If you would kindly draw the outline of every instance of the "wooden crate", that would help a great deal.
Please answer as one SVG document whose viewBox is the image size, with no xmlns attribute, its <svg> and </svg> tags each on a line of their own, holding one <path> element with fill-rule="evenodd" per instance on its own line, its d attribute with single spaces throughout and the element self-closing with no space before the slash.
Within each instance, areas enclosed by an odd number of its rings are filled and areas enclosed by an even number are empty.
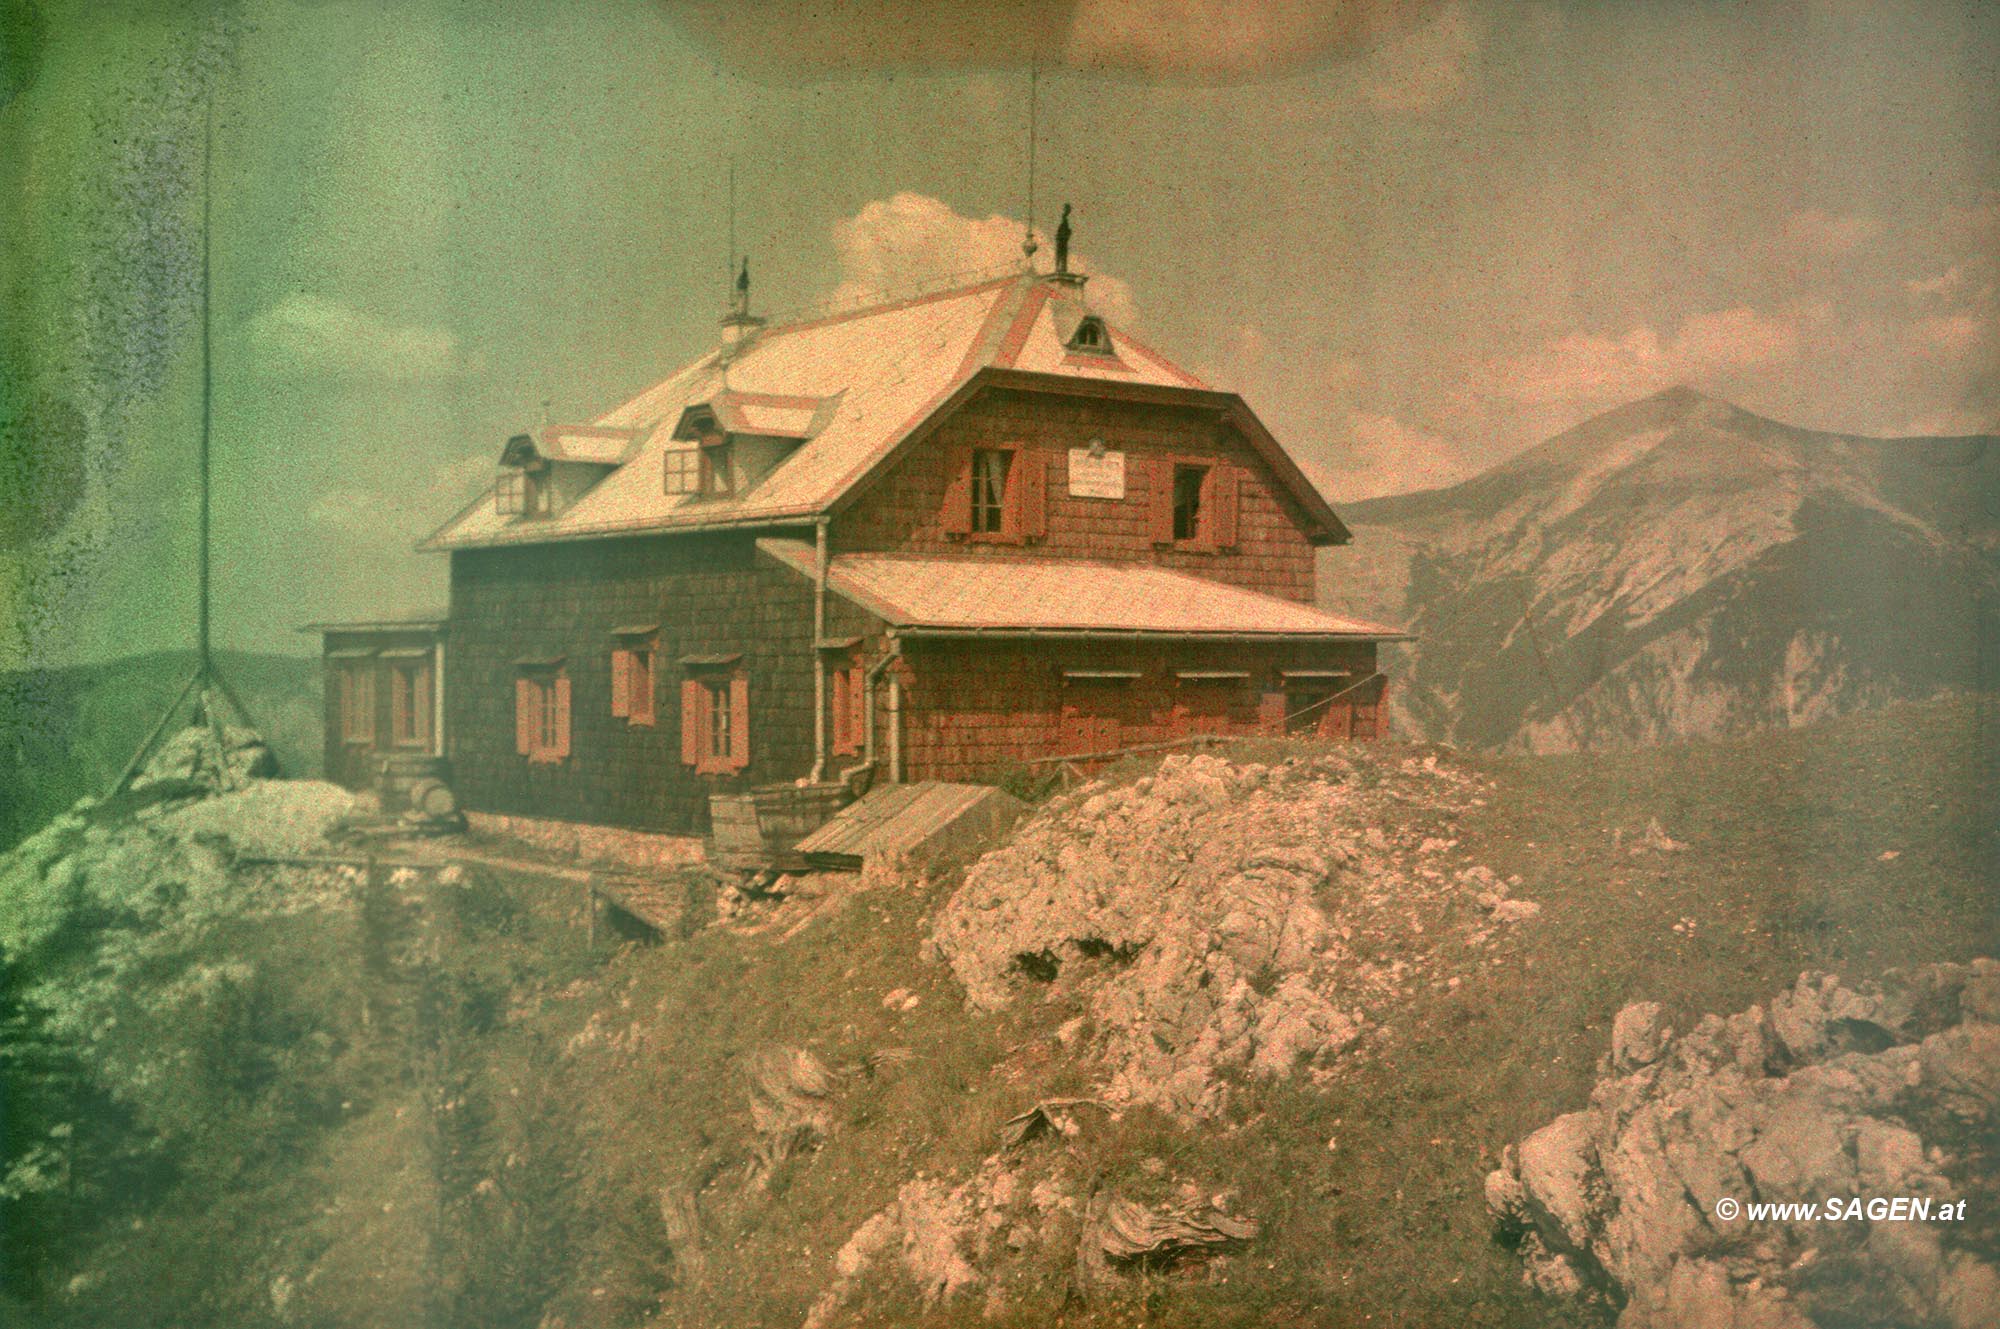
<svg viewBox="0 0 2000 1329">
<path fill-rule="evenodd" d="M 771 786 L 740 794 L 711 794 L 709 860 L 719 867 L 738 869 L 774 867 L 785 870 L 798 870 L 804 862 L 793 850 L 797 842 L 821 826 L 853 798 L 846 784 Z"/>
</svg>

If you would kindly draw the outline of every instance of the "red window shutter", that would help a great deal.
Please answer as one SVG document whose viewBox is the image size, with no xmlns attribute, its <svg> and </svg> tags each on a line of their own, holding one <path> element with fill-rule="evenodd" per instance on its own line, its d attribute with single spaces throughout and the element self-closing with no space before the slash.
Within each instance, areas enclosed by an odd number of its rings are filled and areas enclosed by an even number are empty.
<svg viewBox="0 0 2000 1329">
<path fill-rule="evenodd" d="M 1037 449 L 1024 449 L 1016 454 L 1013 466 L 1014 481 L 1010 486 L 1010 512 L 1016 513 L 1016 537 L 1030 541 L 1039 541 L 1047 535 L 1047 483 L 1049 457 Z"/>
<path fill-rule="evenodd" d="M 1239 544 L 1240 471 L 1226 464 L 1219 464 L 1210 471 L 1210 492 L 1205 503 L 1210 524 L 1211 543 L 1219 549 L 1235 549 Z"/>
<path fill-rule="evenodd" d="M 859 660 L 854 660 L 854 669 L 848 670 L 848 686 L 854 693 L 848 702 L 848 714 L 852 719 L 852 733 L 848 733 L 848 752 L 855 753 L 862 751 L 862 735 L 868 734 L 868 667 Z"/>
<path fill-rule="evenodd" d="M 1154 545 L 1172 545 L 1174 541 L 1174 477 L 1175 465 L 1172 458 L 1155 458 L 1150 465 L 1149 526 L 1151 540 Z"/>
<path fill-rule="evenodd" d="M 706 711 L 704 689 L 696 679 L 686 679 L 681 688 L 681 760 L 684 765 L 696 766 L 700 759 Z"/>
<path fill-rule="evenodd" d="M 749 681 L 746 673 L 738 672 L 730 681 L 730 766 L 739 771 L 750 763 L 749 728 Z"/>
<path fill-rule="evenodd" d="M 557 758 L 566 758 L 570 752 L 570 681 L 566 674 L 559 674 L 553 681 L 550 691 L 551 702 L 555 711 L 554 719 L 555 747 L 551 755 Z"/>
<path fill-rule="evenodd" d="M 372 742 L 376 739 L 377 701 L 375 682 L 377 665 L 371 661 L 358 667 L 358 699 L 357 712 L 359 720 L 358 738 L 365 742 Z"/>
<path fill-rule="evenodd" d="M 945 534 L 962 536 L 970 533 L 971 522 L 972 448 L 960 446 L 951 448 L 946 454 L 947 478 L 940 514 L 940 527 Z"/>
<path fill-rule="evenodd" d="M 539 724 L 538 707 L 538 691 L 532 679 L 523 677 L 517 678 L 516 691 L 516 749 L 518 754 L 527 755 L 532 753 Z"/>
<path fill-rule="evenodd" d="M 644 652 L 628 652 L 628 679 L 632 687 L 632 694 L 629 704 L 630 718 L 635 723 L 650 726 L 655 723 L 656 712 L 654 668 L 654 653 L 649 650 Z"/>
<path fill-rule="evenodd" d="M 627 718 L 631 715 L 630 697 L 631 689 L 632 652 L 618 647 L 611 652 L 611 713 L 614 717 Z"/>
<path fill-rule="evenodd" d="M 837 754 L 845 755 L 848 750 L 847 743 L 850 724 L 848 712 L 848 676 L 845 668 L 831 672 L 830 721 L 832 750 Z"/>
<path fill-rule="evenodd" d="M 862 720 L 860 695 L 863 671 L 860 665 L 853 666 L 836 672 L 834 691 L 834 750 L 837 755 L 851 755 L 859 751 Z"/>
</svg>

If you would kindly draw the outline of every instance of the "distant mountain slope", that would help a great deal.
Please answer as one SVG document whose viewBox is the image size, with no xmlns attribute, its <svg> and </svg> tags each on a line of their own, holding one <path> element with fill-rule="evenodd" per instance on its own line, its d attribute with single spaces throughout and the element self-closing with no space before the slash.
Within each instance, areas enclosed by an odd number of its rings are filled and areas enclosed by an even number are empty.
<svg viewBox="0 0 2000 1329">
<path fill-rule="evenodd" d="M 124 766 L 193 670 L 192 652 L 162 652 L 91 665 L 0 673 L 0 848 L 12 845 L 86 793 L 100 793 Z M 219 670 L 248 706 L 287 775 L 317 777 L 321 764 L 322 715 L 320 665 L 317 658 L 222 652 L 216 657 Z"/>
<path fill-rule="evenodd" d="M 1330 555 L 1321 590 L 1325 603 L 1410 625 L 1421 640 L 1389 663 L 1404 732 L 1471 746 L 1558 750 L 1655 742 L 1670 737 L 1790 724 L 1885 702 L 2000 684 L 2000 437 L 1867 439 L 1798 430 L 1679 387 L 1596 417 L 1476 478 L 1448 488 L 1343 506 L 1355 543 Z"/>
</svg>

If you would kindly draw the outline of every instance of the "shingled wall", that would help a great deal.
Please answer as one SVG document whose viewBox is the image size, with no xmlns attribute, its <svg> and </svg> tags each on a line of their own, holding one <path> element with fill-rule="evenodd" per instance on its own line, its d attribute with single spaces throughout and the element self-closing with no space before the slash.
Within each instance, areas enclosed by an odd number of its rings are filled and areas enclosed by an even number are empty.
<svg viewBox="0 0 2000 1329">
<path fill-rule="evenodd" d="M 1184 407 L 992 389 L 963 406 L 865 493 L 832 527 L 833 552 L 883 551 L 1144 561 L 1301 603 L 1314 601 L 1314 551 L 1301 532 L 1305 519 L 1261 457 L 1216 415 Z M 1042 451 L 1048 465 L 1046 537 L 1026 546 L 947 536 L 941 522 L 950 459 L 955 448 L 1022 443 Z M 1147 467 L 1176 456 L 1227 461 L 1242 473 L 1238 547 L 1232 551 L 1203 552 L 1154 546 L 1148 522 Z M 1121 500 L 1073 497 L 1068 493 L 1067 450 L 1087 447 L 1094 438 L 1126 456 L 1126 496 Z"/>
<path fill-rule="evenodd" d="M 1334 689 L 1366 680 L 1377 669 L 1374 644 L 1095 643 L 1082 641 L 909 640 L 903 649 L 909 666 L 903 708 L 903 753 L 907 779 L 992 780 L 1029 757 L 1072 755 L 1183 739 L 1194 733 L 1253 735 L 1283 732 L 1285 685 L 1280 670 L 1341 670 L 1349 677 L 1319 686 Z M 1358 714 L 1373 718 L 1382 687 L 1378 682 L 1357 687 L 1335 717 L 1344 723 Z M 1065 678 L 1065 671 L 1137 671 L 1133 679 Z M 1213 680 L 1184 679 L 1181 671 L 1245 672 L 1248 678 Z"/>
<path fill-rule="evenodd" d="M 456 551 L 452 556 L 451 646 L 446 655 L 447 744 L 458 792 L 475 811 L 682 832 L 706 828 L 708 794 L 798 779 L 812 764 L 812 583 L 755 551 L 752 534 L 722 533 L 577 541 L 527 548 Z M 681 762 L 679 699 L 684 672 L 680 656 L 741 653 L 750 688 L 750 764 L 736 775 L 697 775 Z M 571 688 L 570 753 L 560 762 L 536 763 L 515 751 L 515 683 L 518 659 L 563 657 Z M 658 623 L 655 677 L 656 722 L 638 727 L 610 713 L 613 628 Z M 839 609 L 828 630 L 862 630 Z"/>
</svg>

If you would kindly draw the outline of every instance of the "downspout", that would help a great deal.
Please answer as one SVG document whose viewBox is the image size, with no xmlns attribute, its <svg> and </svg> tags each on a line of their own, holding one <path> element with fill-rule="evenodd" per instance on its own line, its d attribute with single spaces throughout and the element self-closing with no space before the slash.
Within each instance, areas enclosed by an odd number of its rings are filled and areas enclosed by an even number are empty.
<svg viewBox="0 0 2000 1329">
<path fill-rule="evenodd" d="M 865 671 L 862 702 L 864 735 L 862 759 L 855 765 L 844 769 L 837 774 L 836 780 L 843 784 L 876 764 L 876 731 L 874 697 L 876 688 L 883 673 L 901 657 L 901 643 L 893 628 L 887 630 L 887 647 L 883 655 Z M 891 735 L 896 747 L 892 751 L 899 757 L 900 739 Z M 892 699 L 892 714 L 897 703 Z"/>
<path fill-rule="evenodd" d="M 812 659 L 814 672 L 814 761 L 808 780 L 810 784 L 820 784 L 825 777 L 828 753 L 827 715 L 827 679 L 826 662 L 822 645 L 825 640 L 828 549 L 828 518 L 822 515 L 815 522 L 815 556 Z"/>
<path fill-rule="evenodd" d="M 445 698 L 445 635 L 441 630 L 434 639 L 433 664 L 434 685 L 432 725 L 433 731 L 432 737 L 433 757 L 443 758 L 446 754 L 444 708 Z"/>
<path fill-rule="evenodd" d="M 890 680 L 888 711 L 889 734 L 888 771 L 889 783 L 896 784 L 902 783 L 902 724 L 901 720 L 903 693 L 901 678 L 893 675 Z"/>
</svg>

